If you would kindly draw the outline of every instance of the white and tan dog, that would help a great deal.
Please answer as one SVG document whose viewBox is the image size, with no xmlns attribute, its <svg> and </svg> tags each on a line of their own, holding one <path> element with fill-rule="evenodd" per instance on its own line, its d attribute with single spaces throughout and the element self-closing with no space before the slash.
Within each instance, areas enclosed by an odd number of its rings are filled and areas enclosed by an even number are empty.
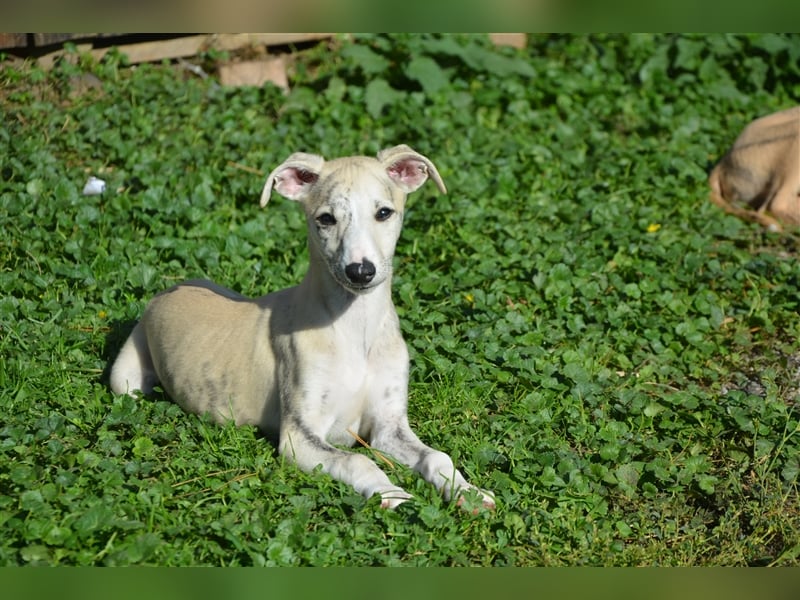
<svg viewBox="0 0 800 600">
<path fill-rule="evenodd" d="M 800 105 L 756 119 L 743 130 L 733 145 L 711 172 L 709 179 L 711 201 L 729 213 L 744 219 L 756 222 L 772 230 L 781 230 L 783 226 L 800 226 Z"/>
<path fill-rule="evenodd" d="M 356 156 L 327 161 L 321 156 L 295 152 L 267 177 L 260 203 L 265 206 L 274 187 L 282 196 L 302 203 L 307 219 L 310 266 L 300 285 L 251 300 L 206 280 L 190 281 L 176 286 L 154 297 L 123 347 L 111 371 L 110 384 L 114 393 L 150 392 L 157 383 L 187 412 L 211 414 L 216 420 L 255 425 L 277 442 L 279 453 L 307 472 L 320 465 L 324 472 L 348 484 L 366 497 L 380 493 L 383 508 L 393 508 L 411 497 L 366 456 L 336 447 L 353 445 L 356 434 L 375 449 L 416 470 L 448 499 L 459 499 L 466 490 L 475 490 L 486 508 L 495 507 L 492 496 L 468 483 L 447 454 L 424 445 L 410 428 L 407 417 L 408 354 L 391 297 L 392 260 L 402 224 L 406 195 L 418 189 L 430 176 L 443 194 L 447 191 L 433 163 L 404 144 L 381 151 L 376 158 Z"/>
</svg>

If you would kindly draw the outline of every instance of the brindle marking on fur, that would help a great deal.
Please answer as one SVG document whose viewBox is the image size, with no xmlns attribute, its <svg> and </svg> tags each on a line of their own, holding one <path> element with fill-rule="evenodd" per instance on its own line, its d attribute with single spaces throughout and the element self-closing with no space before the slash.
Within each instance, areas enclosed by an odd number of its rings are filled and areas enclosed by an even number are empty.
<svg viewBox="0 0 800 600">
<path fill-rule="evenodd" d="M 335 448 L 332 446 L 325 440 L 312 431 L 306 424 L 298 419 L 294 418 L 292 420 L 296 425 L 298 430 L 303 436 L 306 442 L 311 443 L 320 450 L 327 452 L 335 452 Z"/>
</svg>

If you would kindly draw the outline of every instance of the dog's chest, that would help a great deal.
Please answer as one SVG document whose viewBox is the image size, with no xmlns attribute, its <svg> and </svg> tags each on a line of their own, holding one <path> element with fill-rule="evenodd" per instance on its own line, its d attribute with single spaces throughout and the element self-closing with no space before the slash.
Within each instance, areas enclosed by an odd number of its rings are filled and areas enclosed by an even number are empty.
<svg viewBox="0 0 800 600">
<path fill-rule="evenodd" d="M 291 404 L 283 410 L 298 411 L 311 429 L 334 444 L 349 444 L 355 440 L 348 431 L 359 432 L 361 424 L 369 421 L 364 415 L 373 414 L 392 397 L 401 396 L 405 385 L 396 383 L 407 379 L 408 354 L 399 329 L 399 323 L 390 302 L 382 301 L 379 296 L 368 295 L 357 299 L 323 327 L 301 330 L 295 333 L 292 340 L 278 356 L 283 356 L 286 376 L 293 372 L 293 376 L 283 379 L 287 388 L 295 388 L 298 393 L 288 394 Z M 332 315 L 336 311 L 325 311 Z"/>
<path fill-rule="evenodd" d="M 327 437 L 338 437 L 349 428 L 356 427 L 367 408 L 372 392 L 371 388 L 372 384 L 367 362 L 363 360 L 345 360 L 349 357 L 340 356 L 324 366 L 320 365 L 311 376 L 312 381 L 308 382 L 310 394 L 307 398 L 309 403 L 316 406 L 309 406 L 321 426 L 327 429 Z M 337 443 L 346 443 L 346 439 Z"/>
<path fill-rule="evenodd" d="M 365 414 L 375 412 L 376 407 L 387 400 L 387 392 L 390 388 L 389 382 L 404 378 L 408 366 L 403 362 L 407 354 L 403 351 L 393 352 L 384 344 L 376 344 L 367 353 L 353 345 L 348 347 L 338 346 L 335 352 L 326 354 L 308 374 L 307 388 L 310 393 L 306 397 L 310 409 L 314 414 L 313 418 L 321 429 L 325 430 L 325 437 L 331 442 L 337 444 L 350 444 L 355 440 L 348 431 L 359 432 Z"/>
<path fill-rule="evenodd" d="M 319 371 L 317 375 L 312 375 L 315 379 L 319 378 L 318 383 L 323 389 L 322 397 L 330 401 L 332 411 L 337 413 L 341 411 L 349 412 L 352 406 L 358 407 L 369 394 L 371 382 L 370 371 L 374 368 L 368 356 L 356 351 L 339 347 L 335 352 L 328 357 L 327 365 Z"/>
</svg>

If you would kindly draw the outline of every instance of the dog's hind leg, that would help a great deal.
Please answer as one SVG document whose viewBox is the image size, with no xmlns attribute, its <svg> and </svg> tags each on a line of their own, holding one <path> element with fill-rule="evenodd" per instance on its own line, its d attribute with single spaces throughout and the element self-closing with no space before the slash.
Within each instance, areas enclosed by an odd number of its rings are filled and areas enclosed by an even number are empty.
<svg viewBox="0 0 800 600">
<path fill-rule="evenodd" d="M 110 386 L 113 392 L 117 394 L 131 393 L 137 390 L 145 394 L 150 393 L 158 382 L 158 378 L 154 368 L 143 326 L 141 322 L 136 325 L 123 346 L 112 368 L 110 376 Z"/>
</svg>

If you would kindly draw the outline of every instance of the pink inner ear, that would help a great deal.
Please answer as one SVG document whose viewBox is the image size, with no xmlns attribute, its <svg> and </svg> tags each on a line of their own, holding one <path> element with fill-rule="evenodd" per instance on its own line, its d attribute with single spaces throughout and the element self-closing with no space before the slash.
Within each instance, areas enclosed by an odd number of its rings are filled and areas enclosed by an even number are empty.
<svg viewBox="0 0 800 600">
<path fill-rule="evenodd" d="M 414 190 L 421 186 L 426 180 L 428 175 L 426 165 L 421 161 L 411 158 L 400 160 L 392 164 L 387 170 L 388 175 L 395 181 L 403 187 Z"/>
<path fill-rule="evenodd" d="M 288 167 L 279 173 L 276 177 L 275 189 L 284 196 L 290 198 L 295 198 L 301 192 L 302 188 L 317 181 L 319 176 L 315 173 L 295 167 Z"/>
</svg>

